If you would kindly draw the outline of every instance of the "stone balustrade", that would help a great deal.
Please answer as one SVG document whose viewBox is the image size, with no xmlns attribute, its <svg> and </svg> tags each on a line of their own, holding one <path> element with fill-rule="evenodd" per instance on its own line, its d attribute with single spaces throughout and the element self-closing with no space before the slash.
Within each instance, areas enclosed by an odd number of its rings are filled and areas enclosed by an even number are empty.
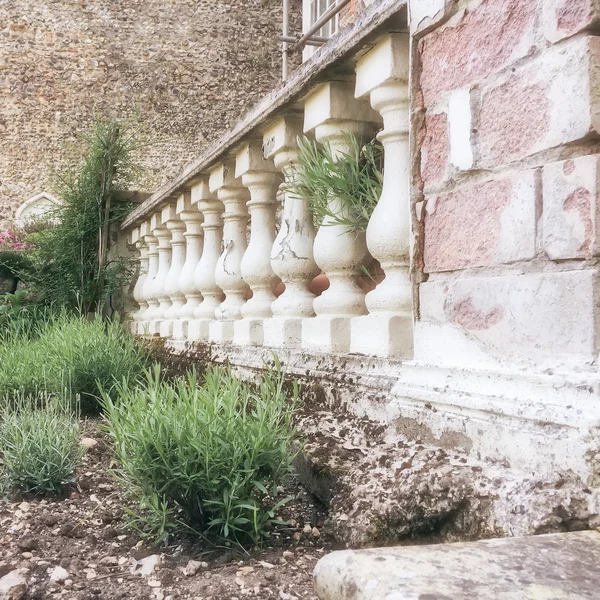
<svg viewBox="0 0 600 600">
<path fill-rule="evenodd" d="M 168 196 L 160 208 L 132 229 L 130 239 L 139 251 L 140 269 L 133 296 L 140 309 L 131 314 L 133 332 L 190 341 L 340 353 L 352 352 L 392 358 L 410 358 L 412 351 L 412 289 L 409 275 L 410 243 L 408 112 L 408 37 L 404 34 L 388 34 L 357 61 L 356 77 L 323 82 L 303 99 L 303 115 L 295 103 L 285 115 L 270 119 L 183 186 L 182 192 Z M 334 158 L 349 153 L 349 133 L 367 142 L 378 130 L 385 156 L 383 193 L 366 231 L 355 231 L 327 216 L 316 233 L 308 200 L 295 196 L 291 187 L 298 165 L 298 136 L 305 134 L 330 147 Z M 368 294 L 364 284 L 365 272 L 376 258 L 386 277 Z M 333 192 L 328 201 L 328 211 L 344 217 L 346 209 Z"/>
</svg>

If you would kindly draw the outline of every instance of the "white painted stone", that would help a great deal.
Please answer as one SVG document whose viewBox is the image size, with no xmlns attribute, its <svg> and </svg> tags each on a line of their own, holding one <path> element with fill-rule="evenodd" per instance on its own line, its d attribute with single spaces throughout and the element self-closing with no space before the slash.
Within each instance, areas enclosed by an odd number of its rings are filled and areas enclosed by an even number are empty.
<svg viewBox="0 0 600 600">
<path fill-rule="evenodd" d="M 61 205 L 61 201 L 45 191 L 30 198 L 17 209 L 15 215 L 15 227 L 22 228 L 37 221 L 48 219 L 52 222 L 56 222 L 55 212 Z"/>
<path fill-rule="evenodd" d="M 457 90 L 450 92 L 448 103 L 448 114 L 450 141 L 450 159 L 452 164 L 457 168 L 461 170 L 469 170 L 473 165 L 474 160 L 471 139 L 472 119 L 470 93 L 468 88 Z"/>
<path fill-rule="evenodd" d="M 421 321 L 437 324 L 443 324 L 475 343 L 488 355 L 498 361 L 504 361 L 541 368 L 566 368 L 588 370 L 596 364 L 598 356 L 598 343 L 596 329 L 596 305 L 599 301 L 598 274 L 596 270 L 573 271 L 456 279 L 424 282 L 420 286 Z M 419 339 L 415 338 L 415 361 L 442 366 L 471 366 L 472 356 L 468 352 L 456 352 L 456 346 L 437 336 L 435 343 L 427 344 L 422 331 Z M 432 357 L 426 352 L 435 346 L 437 350 Z"/>
<path fill-rule="evenodd" d="M 241 263 L 241 275 L 252 291 L 252 297 L 241 308 L 243 319 L 235 323 L 233 343 L 244 345 L 262 345 L 264 336 L 263 329 L 263 321 L 272 316 L 271 306 L 275 298 L 274 291 L 279 279 L 272 269 L 270 261 L 270 252 L 276 236 L 275 218 L 277 190 L 282 178 L 272 162 L 263 157 L 262 145 L 258 142 L 253 142 L 244 146 L 236 155 L 236 177 L 240 178 L 250 194 L 250 200 L 246 203 L 250 214 L 250 241 Z"/>
<path fill-rule="evenodd" d="M 185 224 L 181 221 L 173 206 L 169 209 L 170 216 L 169 220 L 165 224 L 171 235 L 171 261 L 170 268 L 165 280 L 165 292 L 169 297 L 171 305 L 165 312 L 165 320 L 161 322 L 160 331 L 161 337 L 170 337 L 173 333 L 173 328 L 175 321 L 179 318 L 179 313 L 185 303 L 185 296 L 180 287 L 180 277 L 185 261 L 185 251 L 186 241 L 184 236 L 185 228 Z"/>
<path fill-rule="evenodd" d="M 446 0 L 409 0 L 408 4 L 410 29 L 413 34 L 418 32 L 436 23 L 444 14 L 445 4 Z"/>
<path fill-rule="evenodd" d="M 305 319 L 302 325 L 302 347 L 308 350 L 328 352 L 344 352 L 350 349 L 350 317 L 366 314 L 365 295 L 358 283 L 363 266 L 368 266 L 372 260 L 366 246 L 366 234 L 349 232 L 344 225 L 334 224 L 329 216 L 325 218 L 316 236 L 313 250 L 315 261 L 328 277 L 330 285 L 313 303 L 316 317 L 312 319 Z M 316 89 L 305 101 L 305 132 L 314 129 L 316 138 L 319 142 L 329 144 L 335 157 L 349 152 L 348 133 L 360 138 L 369 137 L 374 131 L 380 117 L 366 102 L 354 99 L 352 85 L 347 82 L 327 82 Z M 329 206 L 330 212 L 343 215 L 346 210 L 338 198 L 331 196 Z"/>
<path fill-rule="evenodd" d="M 543 203 L 542 220 L 543 248 L 551 260 L 586 258 L 600 254 L 600 244 L 597 239 L 599 178 L 600 174 L 598 167 L 599 155 L 587 155 L 564 161 L 547 164 L 543 167 Z"/>
<path fill-rule="evenodd" d="M 407 34 L 394 34 L 386 36 L 358 62 L 356 93 L 370 97 L 371 104 L 384 118 L 384 127 L 378 136 L 384 148 L 384 178 L 382 194 L 367 227 L 366 240 L 369 251 L 379 262 L 385 274 L 385 279 L 365 297 L 369 315 L 352 318 L 351 326 L 351 352 L 408 359 L 412 355 L 413 335 L 412 296 L 413 292 L 409 274 L 411 227 L 409 188 L 410 159 L 409 140 L 409 106 L 408 85 L 409 39 Z"/>
<path fill-rule="evenodd" d="M 153 290 L 154 296 L 158 301 L 158 305 L 152 314 L 152 318 L 150 323 L 149 332 L 152 335 L 160 333 L 160 326 L 165 317 L 165 313 L 171 305 L 171 300 L 165 289 L 166 279 L 170 269 L 171 261 L 171 233 L 165 225 L 169 218 L 171 208 L 168 204 L 160 213 L 155 213 L 152 218 L 153 234 L 157 239 L 158 243 L 158 270 L 154 279 Z"/>
<path fill-rule="evenodd" d="M 148 273 L 142 291 L 144 297 L 148 304 L 148 309 L 142 316 L 140 327 L 138 330 L 140 334 L 151 334 L 151 324 L 155 318 L 159 303 L 157 298 L 156 285 L 156 279 L 158 272 L 159 265 L 158 244 L 158 239 L 153 234 L 154 226 L 158 226 L 160 214 L 155 213 L 148 222 L 142 224 L 142 233 L 146 227 L 147 233 L 144 234 L 144 240 L 148 246 L 148 257 L 149 261 L 148 268 Z"/>
<path fill-rule="evenodd" d="M 195 282 L 195 273 L 202 255 L 203 232 L 202 228 L 203 216 L 196 204 L 192 204 L 192 196 L 191 191 L 187 191 L 178 198 L 176 210 L 178 216 L 185 225 L 185 231 L 184 236 L 186 241 L 185 262 L 181 270 L 179 278 L 179 287 L 185 298 L 185 303 L 179 310 L 173 326 L 173 336 L 177 339 L 186 339 L 189 321 L 194 318 L 194 313 L 203 298 Z"/>
<path fill-rule="evenodd" d="M 320 271 L 314 260 L 313 251 L 314 239 L 316 234 L 308 201 L 293 195 L 286 187 L 293 179 L 298 162 L 297 157 L 297 139 L 302 133 L 301 123 L 298 119 L 286 117 L 277 121 L 265 131 L 263 138 L 265 155 L 269 158 L 273 158 L 275 166 L 282 171 L 286 182 L 282 185 L 283 199 L 283 209 L 280 230 L 273 244 L 270 257 L 272 269 L 281 279 L 285 285 L 285 290 L 271 305 L 273 317 L 264 323 L 264 345 L 276 348 L 300 347 L 302 319 L 314 316 L 313 301 L 315 296 L 309 289 L 310 284 Z"/>
<path fill-rule="evenodd" d="M 469 542 L 338 551 L 327 555 L 318 562 L 313 573 L 316 594 L 320 600 L 470 600 L 582 600 L 595 597 L 600 581 L 596 568 L 600 555 L 600 534 L 596 531 L 577 532 L 523 537 L 512 537 Z"/>
<path fill-rule="evenodd" d="M 209 187 L 212 192 L 216 192 L 225 209 L 223 216 L 223 250 L 217 262 L 215 273 L 216 282 L 225 294 L 225 300 L 215 309 L 215 315 L 218 321 L 227 322 L 242 319 L 241 308 L 244 304 L 247 287 L 241 276 L 241 263 L 247 247 L 247 239 L 246 230 L 248 219 L 246 203 L 249 198 L 248 191 L 235 176 L 235 165 L 232 160 L 218 165 L 210 171 Z M 225 326 L 211 323 L 209 327 L 209 341 L 220 343 L 233 341 L 233 324 Z"/>
<path fill-rule="evenodd" d="M 209 323 L 215 319 L 216 308 L 220 305 L 223 299 L 222 289 L 217 285 L 215 271 L 221 251 L 223 230 L 222 214 L 224 209 L 222 203 L 210 189 L 206 180 L 192 186 L 192 203 L 197 205 L 204 218 L 202 227 L 204 234 L 204 242 L 202 255 L 195 272 L 194 279 L 196 287 L 202 295 L 203 299 L 199 306 L 194 310 L 195 319 L 189 322 L 187 336 L 190 341 L 209 341 Z"/>
</svg>

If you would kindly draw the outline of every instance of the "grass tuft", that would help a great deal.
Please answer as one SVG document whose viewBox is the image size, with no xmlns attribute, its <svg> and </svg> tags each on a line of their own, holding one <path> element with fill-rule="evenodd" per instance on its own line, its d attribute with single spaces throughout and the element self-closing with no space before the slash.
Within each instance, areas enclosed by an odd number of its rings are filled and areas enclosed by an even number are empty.
<svg viewBox="0 0 600 600">
<path fill-rule="evenodd" d="M 284 378 L 279 368 L 268 372 L 253 386 L 236 378 L 229 369 L 211 368 L 200 382 L 194 371 L 171 383 L 165 381 L 157 368 L 148 373 L 145 385 L 136 387 L 127 382 L 116 386 L 116 394 L 104 396 L 104 409 L 107 420 L 107 430 L 114 440 L 116 456 L 120 465 L 118 476 L 136 493 L 141 509 L 132 523 L 139 529 L 161 542 L 175 529 L 186 528 L 204 536 L 215 536 L 240 543 L 255 542 L 266 535 L 277 520 L 277 511 L 286 500 L 278 498 L 278 488 L 290 474 L 293 455 L 291 444 L 295 436 L 291 418 L 297 398 L 296 385 L 289 398 L 284 390 Z"/>
<path fill-rule="evenodd" d="M 71 403 L 57 397 L 51 397 L 18 395 L 10 399 L 5 398 L 2 404 L 2 420 L 0 424 L 0 455 L 2 459 L 0 470 L 5 480 L 4 485 L 9 489 L 36 494 L 61 493 L 66 485 L 74 481 L 74 471 L 81 461 L 84 450 L 79 441 L 79 421 L 73 413 Z"/>
</svg>

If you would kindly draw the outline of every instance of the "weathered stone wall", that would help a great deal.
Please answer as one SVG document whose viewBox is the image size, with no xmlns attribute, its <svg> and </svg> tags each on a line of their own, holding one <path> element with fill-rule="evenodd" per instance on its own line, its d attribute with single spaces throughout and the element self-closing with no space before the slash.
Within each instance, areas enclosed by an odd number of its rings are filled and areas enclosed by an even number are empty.
<svg viewBox="0 0 600 600">
<path fill-rule="evenodd" d="M 92 120 L 94 112 L 123 118 L 138 113 L 149 144 L 140 154 L 145 168 L 141 189 L 151 191 L 179 172 L 188 161 L 201 153 L 203 145 L 227 128 L 241 113 L 278 83 L 281 69 L 280 45 L 276 37 L 281 29 L 281 0 L 174 0 L 167 2 L 160 0 L 2 0 L 0 10 L 0 231 L 8 226 L 18 205 L 41 191 L 48 191 L 50 170 L 60 165 L 67 149 Z M 301 0 L 292 3 L 296 22 L 299 18 Z"/>
<path fill-rule="evenodd" d="M 440 332 L 461 332 L 464 344 L 495 358 L 552 367 L 566 365 L 584 369 L 595 366 L 598 353 L 598 221 L 599 83 L 600 39 L 595 37 L 600 21 L 600 5 L 593 0 L 473 0 L 466 2 L 431 0 L 411 3 L 411 29 L 415 37 L 414 54 L 413 125 L 416 137 L 415 178 L 417 253 L 423 282 L 420 287 L 420 319 Z M 456 361 L 456 346 L 447 343 L 447 356 L 441 347 L 439 360 Z M 475 356 L 465 351 L 462 357 L 467 364 Z"/>
</svg>

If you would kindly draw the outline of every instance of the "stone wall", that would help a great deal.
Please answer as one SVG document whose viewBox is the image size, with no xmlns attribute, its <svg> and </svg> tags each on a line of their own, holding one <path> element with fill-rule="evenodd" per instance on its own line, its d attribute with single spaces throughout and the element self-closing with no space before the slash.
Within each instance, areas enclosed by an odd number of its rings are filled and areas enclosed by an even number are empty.
<svg viewBox="0 0 600 600">
<path fill-rule="evenodd" d="M 438 349 L 440 362 L 473 361 L 474 353 L 482 351 L 495 360 L 554 367 L 567 365 L 581 370 L 595 367 L 599 348 L 597 320 L 598 292 L 598 134 L 600 39 L 595 37 L 600 21 L 599 4 L 593 0 L 472 0 L 468 2 L 434 0 L 411 3 L 411 29 L 414 35 L 413 127 L 417 150 L 415 154 L 415 229 L 418 235 L 416 251 L 421 323 L 436 330 L 437 340 L 455 338 L 457 330 L 462 337 L 461 353 L 452 342 Z"/>
<path fill-rule="evenodd" d="M 281 0 L 173 0 L 166 2 L 159 0 L 4 0 L 0 7 L 0 230 L 8 228 L 17 207 L 29 198 L 50 188 L 50 170 L 61 165 L 79 133 L 91 123 L 94 112 L 122 118 L 138 114 L 148 144 L 139 155 L 146 170 L 139 188 L 150 192 L 179 172 L 187 162 L 201 153 L 203 146 L 234 122 L 241 113 L 279 83 L 281 67 L 280 45 L 276 37 L 281 30 Z M 298 31 L 301 0 L 294 1 L 292 24 Z"/>
</svg>

